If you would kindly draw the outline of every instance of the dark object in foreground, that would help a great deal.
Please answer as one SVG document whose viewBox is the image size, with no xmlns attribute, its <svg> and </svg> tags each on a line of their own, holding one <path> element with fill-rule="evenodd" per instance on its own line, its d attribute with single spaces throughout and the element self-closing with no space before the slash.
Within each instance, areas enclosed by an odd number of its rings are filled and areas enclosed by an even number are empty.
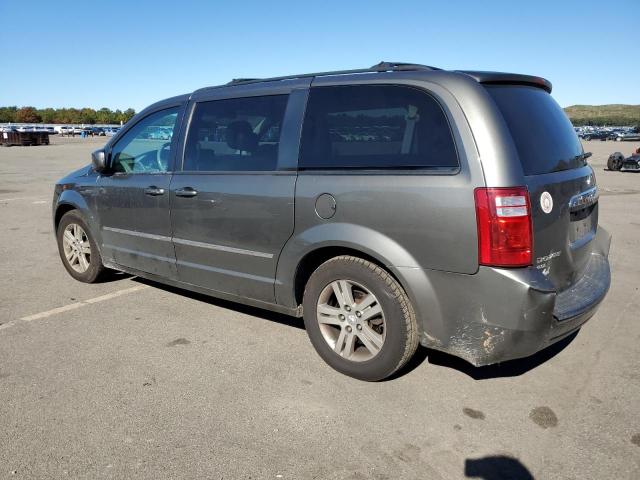
<svg viewBox="0 0 640 480">
<path fill-rule="evenodd" d="M 640 170 L 640 147 L 635 153 L 625 159 L 624 155 L 620 152 L 616 152 L 610 155 L 607 161 L 607 168 L 612 171 L 629 170 Z"/>
<path fill-rule="evenodd" d="M 6 131 L 1 133 L 0 138 L 0 143 L 5 147 L 17 145 L 22 146 L 45 145 L 49 145 L 49 134 L 46 132 L 32 132 Z"/>
</svg>

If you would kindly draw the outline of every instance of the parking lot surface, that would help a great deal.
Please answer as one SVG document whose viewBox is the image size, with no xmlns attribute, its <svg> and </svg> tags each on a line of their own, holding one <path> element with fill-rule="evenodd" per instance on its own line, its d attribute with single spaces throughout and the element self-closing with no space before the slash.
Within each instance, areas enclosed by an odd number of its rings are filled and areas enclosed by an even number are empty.
<svg viewBox="0 0 640 480">
<path fill-rule="evenodd" d="M 328 367 L 311 348 L 301 320 L 213 299 L 125 276 L 114 276 L 105 283 L 90 285 L 75 282 L 61 266 L 52 229 L 51 210 L 52 184 L 64 174 L 89 162 L 89 153 L 106 139 L 52 138 L 52 146 L 0 148 L 0 350 L 0 478 L 42 478 L 379 479 L 535 478 L 540 479 L 640 479 L 640 293 L 640 174 L 605 171 L 607 155 L 618 149 L 628 156 L 640 143 L 584 142 L 601 188 L 600 223 L 612 233 L 612 288 L 596 316 L 576 336 L 529 359 L 477 369 L 448 355 L 421 349 L 407 370 L 387 382 L 365 383 L 340 375 Z"/>
</svg>

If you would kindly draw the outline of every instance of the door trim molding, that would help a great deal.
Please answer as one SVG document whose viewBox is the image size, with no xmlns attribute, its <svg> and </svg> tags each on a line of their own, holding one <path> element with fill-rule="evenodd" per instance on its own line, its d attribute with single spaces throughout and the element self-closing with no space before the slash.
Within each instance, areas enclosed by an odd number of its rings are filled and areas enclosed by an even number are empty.
<svg viewBox="0 0 640 480">
<path fill-rule="evenodd" d="M 160 235 L 152 234 L 136 231 L 117 228 L 104 226 L 103 230 L 127 235 L 134 236 L 156 240 L 165 241 L 171 241 L 171 237 Z"/>
<path fill-rule="evenodd" d="M 121 234 L 156 240 L 163 241 L 172 241 L 177 244 L 202 248 L 206 248 L 225 252 L 271 259 L 275 256 L 270 253 L 256 251 L 208 243 L 195 241 L 184 239 L 153 234 L 130 230 L 104 226 L 103 230 Z"/>
<path fill-rule="evenodd" d="M 272 258 L 275 256 L 273 254 L 262 252 L 243 249 L 214 244 L 183 239 L 177 238 L 173 238 L 174 243 L 184 245 L 210 249 L 232 253 L 252 256 L 266 258 Z"/>
</svg>

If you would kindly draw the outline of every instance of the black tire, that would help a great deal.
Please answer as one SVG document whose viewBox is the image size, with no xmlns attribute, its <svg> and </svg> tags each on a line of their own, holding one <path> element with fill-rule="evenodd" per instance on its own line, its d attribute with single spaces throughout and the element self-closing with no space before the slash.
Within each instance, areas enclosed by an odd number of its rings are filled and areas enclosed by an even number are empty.
<svg viewBox="0 0 640 480">
<path fill-rule="evenodd" d="M 99 250 L 88 226 L 79 211 L 75 210 L 71 210 L 63 215 L 57 229 L 56 235 L 58 246 L 59 254 L 63 264 L 68 273 L 76 280 L 86 283 L 95 283 L 102 277 L 106 269 L 103 265 Z M 81 273 L 75 270 L 69 263 L 64 252 L 63 241 L 63 237 L 65 230 L 71 224 L 77 224 L 84 230 L 91 249 L 89 265 L 88 269 Z"/>
<path fill-rule="evenodd" d="M 346 375 L 365 381 L 378 381 L 390 376 L 404 366 L 416 351 L 418 344 L 417 325 L 414 310 L 408 297 L 396 280 L 386 271 L 375 264 L 363 259 L 351 256 L 340 256 L 331 259 L 319 266 L 311 276 L 305 288 L 303 304 L 304 318 L 307 333 L 318 354 L 334 369 Z M 385 340 L 379 352 L 368 361 L 352 361 L 338 355 L 325 340 L 317 320 L 317 305 L 322 291 L 335 280 L 349 280 L 358 283 L 375 295 L 384 313 Z"/>
<path fill-rule="evenodd" d="M 622 167 L 623 163 L 625 159 L 623 154 L 619 152 L 615 152 L 608 157 L 607 164 L 607 168 L 612 171 L 620 171 Z"/>
</svg>

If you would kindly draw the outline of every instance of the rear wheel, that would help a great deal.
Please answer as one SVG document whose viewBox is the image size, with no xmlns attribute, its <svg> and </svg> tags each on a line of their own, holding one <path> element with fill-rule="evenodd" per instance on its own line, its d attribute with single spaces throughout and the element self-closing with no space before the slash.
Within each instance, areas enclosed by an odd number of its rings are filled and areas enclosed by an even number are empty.
<svg viewBox="0 0 640 480">
<path fill-rule="evenodd" d="M 404 365 L 411 357 L 417 348 L 418 342 L 416 319 L 411 303 L 403 289 L 389 273 L 371 262 L 353 256 L 340 256 L 325 262 L 313 273 L 306 286 L 304 297 L 304 319 L 307 332 L 316 351 L 331 367 L 344 374 L 366 381 L 378 381 L 390 376 Z"/>
<path fill-rule="evenodd" d="M 93 283 L 97 281 L 105 270 L 101 257 L 95 242 L 86 223 L 78 211 L 72 210 L 63 215 L 58 226 L 57 233 L 57 237 L 59 253 L 64 266 L 70 275 L 77 280 L 86 283 Z"/>
<path fill-rule="evenodd" d="M 617 171 L 621 170 L 625 158 L 623 154 L 619 152 L 615 152 L 608 157 L 607 164 L 607 168 L 612 171 Z"/>
</svg>

